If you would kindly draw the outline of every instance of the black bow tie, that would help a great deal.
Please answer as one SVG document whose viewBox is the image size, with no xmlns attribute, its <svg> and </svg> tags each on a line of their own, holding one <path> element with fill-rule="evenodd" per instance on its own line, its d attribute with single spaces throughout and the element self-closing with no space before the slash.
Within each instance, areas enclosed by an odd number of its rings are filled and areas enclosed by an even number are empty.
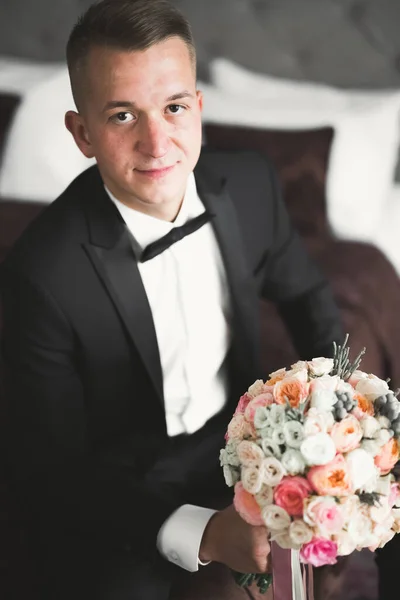
<svg viewBox="0 0 400 600">
<path fill-rule="evenodd" d="M 172 229 L 170 232 L 154 242 L 148 245 L 143 251 L 140 260 L 141 262 L 145 262 L 160 254 L 167 249 L 173 244 L 190 234 L 196 231 L 211 220 L 214 216 L 214 215 L 206 211 L 204 213 L 190 220 L 183 225 Z"/>
</svg>

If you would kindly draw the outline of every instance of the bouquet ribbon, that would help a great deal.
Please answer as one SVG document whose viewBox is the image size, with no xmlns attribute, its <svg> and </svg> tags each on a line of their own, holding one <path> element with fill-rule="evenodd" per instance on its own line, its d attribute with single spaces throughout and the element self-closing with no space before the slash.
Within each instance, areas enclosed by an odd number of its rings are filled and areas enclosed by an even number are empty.
<svg viewBox="0 0 400 600">
<path fill-rule="evenodd" d="M 271 551 L 273 579 L 273 596 L 274 600 L 314 600 L 313 579 L 312 566 L 300 564 L 299 555 L 298 551 L 282 549 L 276 542 L 271 542 Z"/>
</svg>

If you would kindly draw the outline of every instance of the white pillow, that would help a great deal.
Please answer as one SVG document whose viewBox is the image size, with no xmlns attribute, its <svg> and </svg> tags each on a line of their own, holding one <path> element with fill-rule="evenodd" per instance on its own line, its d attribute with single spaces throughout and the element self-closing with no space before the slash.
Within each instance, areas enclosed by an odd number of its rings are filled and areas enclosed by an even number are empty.
<svg viewBox="0 0 400 600">
<path fill-rule="evenodd" d="M 74 107 L 67 69 L 63 66 L 52 77 L 28 90 L 17 110 L 7 137 L 0 173 L 0 196 L 30 201 L 53 201 L 79 173 L 95 162 L 86 158 L 77 147 L 71 135 L 64 126 L 64 113 Z"/>
<path fill-rule="evenodd" d="M 400 277 L 400 246 L 398 239 L 400 224 L 400 185 L 396 184 L 391 190 L 386 202 L 380 219 L 377 224 L 375 237 L 371 242 L 375 244 L 387 257 L 391 262 Z"/>
<path fill-rule="evenodd" d="M 222 95 L 217 100 L 210 94 L 212 101 L 207 112 L 207 120 L 232 124 L 242 124 L 261 128 L 265 127 L 298 129 L 315 128 L 328 125 L 336 129 L 330 156 L 327 183 L 327 202 L 328 220 L 337 237 L 369 241 L 373 235 L 384 204 L 392 185 L 400 138 L 399 116 L 400 102 L 400 91 L 366 91 L 342 90 L 319 84 L 283 80 L 266 75 L 255 74 L 225 59 L 217 59 L 211 65 L 211 79 Z M 227 109 L 229 103 L 243 109 L 237 112 Z"/>
<path fill-rule="evenodd" d="M 0 92 L 13 93 L 22 96 L 30 89 L 34 86 L 50 77 L 59 71 L 61 63 L 46 63 L 4 56 L 0 56 Z"/>
</svg>

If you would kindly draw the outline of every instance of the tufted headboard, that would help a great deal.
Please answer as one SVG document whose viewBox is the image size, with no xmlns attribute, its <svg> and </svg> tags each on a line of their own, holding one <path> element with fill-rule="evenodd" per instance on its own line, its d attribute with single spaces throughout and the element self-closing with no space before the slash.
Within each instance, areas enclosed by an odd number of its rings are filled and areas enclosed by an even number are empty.
<svg viewBox="0 0 400 600">
<path fill-rule="evenodd" d="M 400 21 L 400 0 L 172 0 L 187 16 L 192 24 L 198 48 L 199 69 L 202 80 L 206 78 L 208 61 L 217 56 L 225 56 L 253 70 L 294 79 L 320 81 L 344 87 L 398 87 L 400 83 L 400 37 L 397 32 Z M 2 0 L 0 4 L 0 55 L 8 55 L 47 61 L 59 61 L 64 59 L 64 48 L 69 31 L 78 16 L 93 0 L 14 0 L 10 2 Z"/>
</svg>

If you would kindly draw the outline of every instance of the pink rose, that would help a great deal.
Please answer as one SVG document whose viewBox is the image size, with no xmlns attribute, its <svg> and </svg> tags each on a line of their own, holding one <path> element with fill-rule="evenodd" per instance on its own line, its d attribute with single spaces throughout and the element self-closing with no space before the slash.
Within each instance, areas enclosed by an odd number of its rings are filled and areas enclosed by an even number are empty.
<svg viewBox="0 0 400 600">
<path fill-rule="evenodd" d="M 338 452 L 348 452 L 358 447 L 363 434 L 361 426 L 358 420 L 353 415 L 349 415 L 340 421 L 335 423 L 330 433 Z"/>
<path fill-rule="evenodd" d="M 352 493 L 351 479 L 348 466 L 342 454 L 337 454 L 333 460 L 325 465 L 315 466 L 310 469 L 307 475 L 309 481 L 312 487 L 319 495 L 326 496 L 345 496 Z"/>
<path fill-rule="evenodd" d="M 245 411 L 247 406 L 252 399 L 251 395 L 247 392 L 241 396 L 239 402 L 235 411 L 234 415 L 240 414 L 244 414 Z"/>
<path fill-rule="evenodd" d="M 310 564 L 315 567 L 319 567 L 325 565 L 332 565 L 336 563 L 337 551 L 338 548 L 336 542 L 331 541 L 323 538 L 318 538 L 314 537 L 309 543 L 303 545 L 300 551 L 300 560 L 304 563 Z"/>
<path fill-rule="evenodd" d="M 277 505 L 285 509 L 290 516 L 303 516 L 303 501 L 312 491 L 311 487 L 307 479 L 300 476 L 285 476 L 276 487 L 274 493 L 274 500 Z"/>
<path fill-rule="evenodd" d="M 256 410 L 260 407 L 264 407 L 270 405 L 274 402 L 274 398 L 273 393 L 268 391 L 257 396 L 252 400 L 250 402 L 247 406 L 244 413 L 246 420 L 254 424 L 254 418 Z"/>
<path fill-rule="evenodd" d="M 304 521 L 312 526 L 317 526 L 322 535 L 330 535 L 338 533 L 342 530 L 344 523 L 344 519 L 341 511 L 337 503 L 333 498 L 324 496 L 314 496 L 305 500 L 304 513 Z"/>
<path fill-rule="evenodd" d="M 227 431 L 225 436 L 225 440 L 228 441 L 234 439 L 240 441 L 247 438 L 251 437 L 254 433 L 254 429 L 252 428 L 251 424 L 246 421 L 244 416 L 241 412 L 233 416 L 228 426 Z"/>
<path fill-rule="evenodd" d="M 235 491 L 233 503 L 236 510 L 243 520 L 254 526 L 264 525 L 264 521 L 261 514 L 261 510 L 254 496 L 245 490 L 242 483 L 240 482 L 235 484 L 234 493 Z"/>
</svg>

